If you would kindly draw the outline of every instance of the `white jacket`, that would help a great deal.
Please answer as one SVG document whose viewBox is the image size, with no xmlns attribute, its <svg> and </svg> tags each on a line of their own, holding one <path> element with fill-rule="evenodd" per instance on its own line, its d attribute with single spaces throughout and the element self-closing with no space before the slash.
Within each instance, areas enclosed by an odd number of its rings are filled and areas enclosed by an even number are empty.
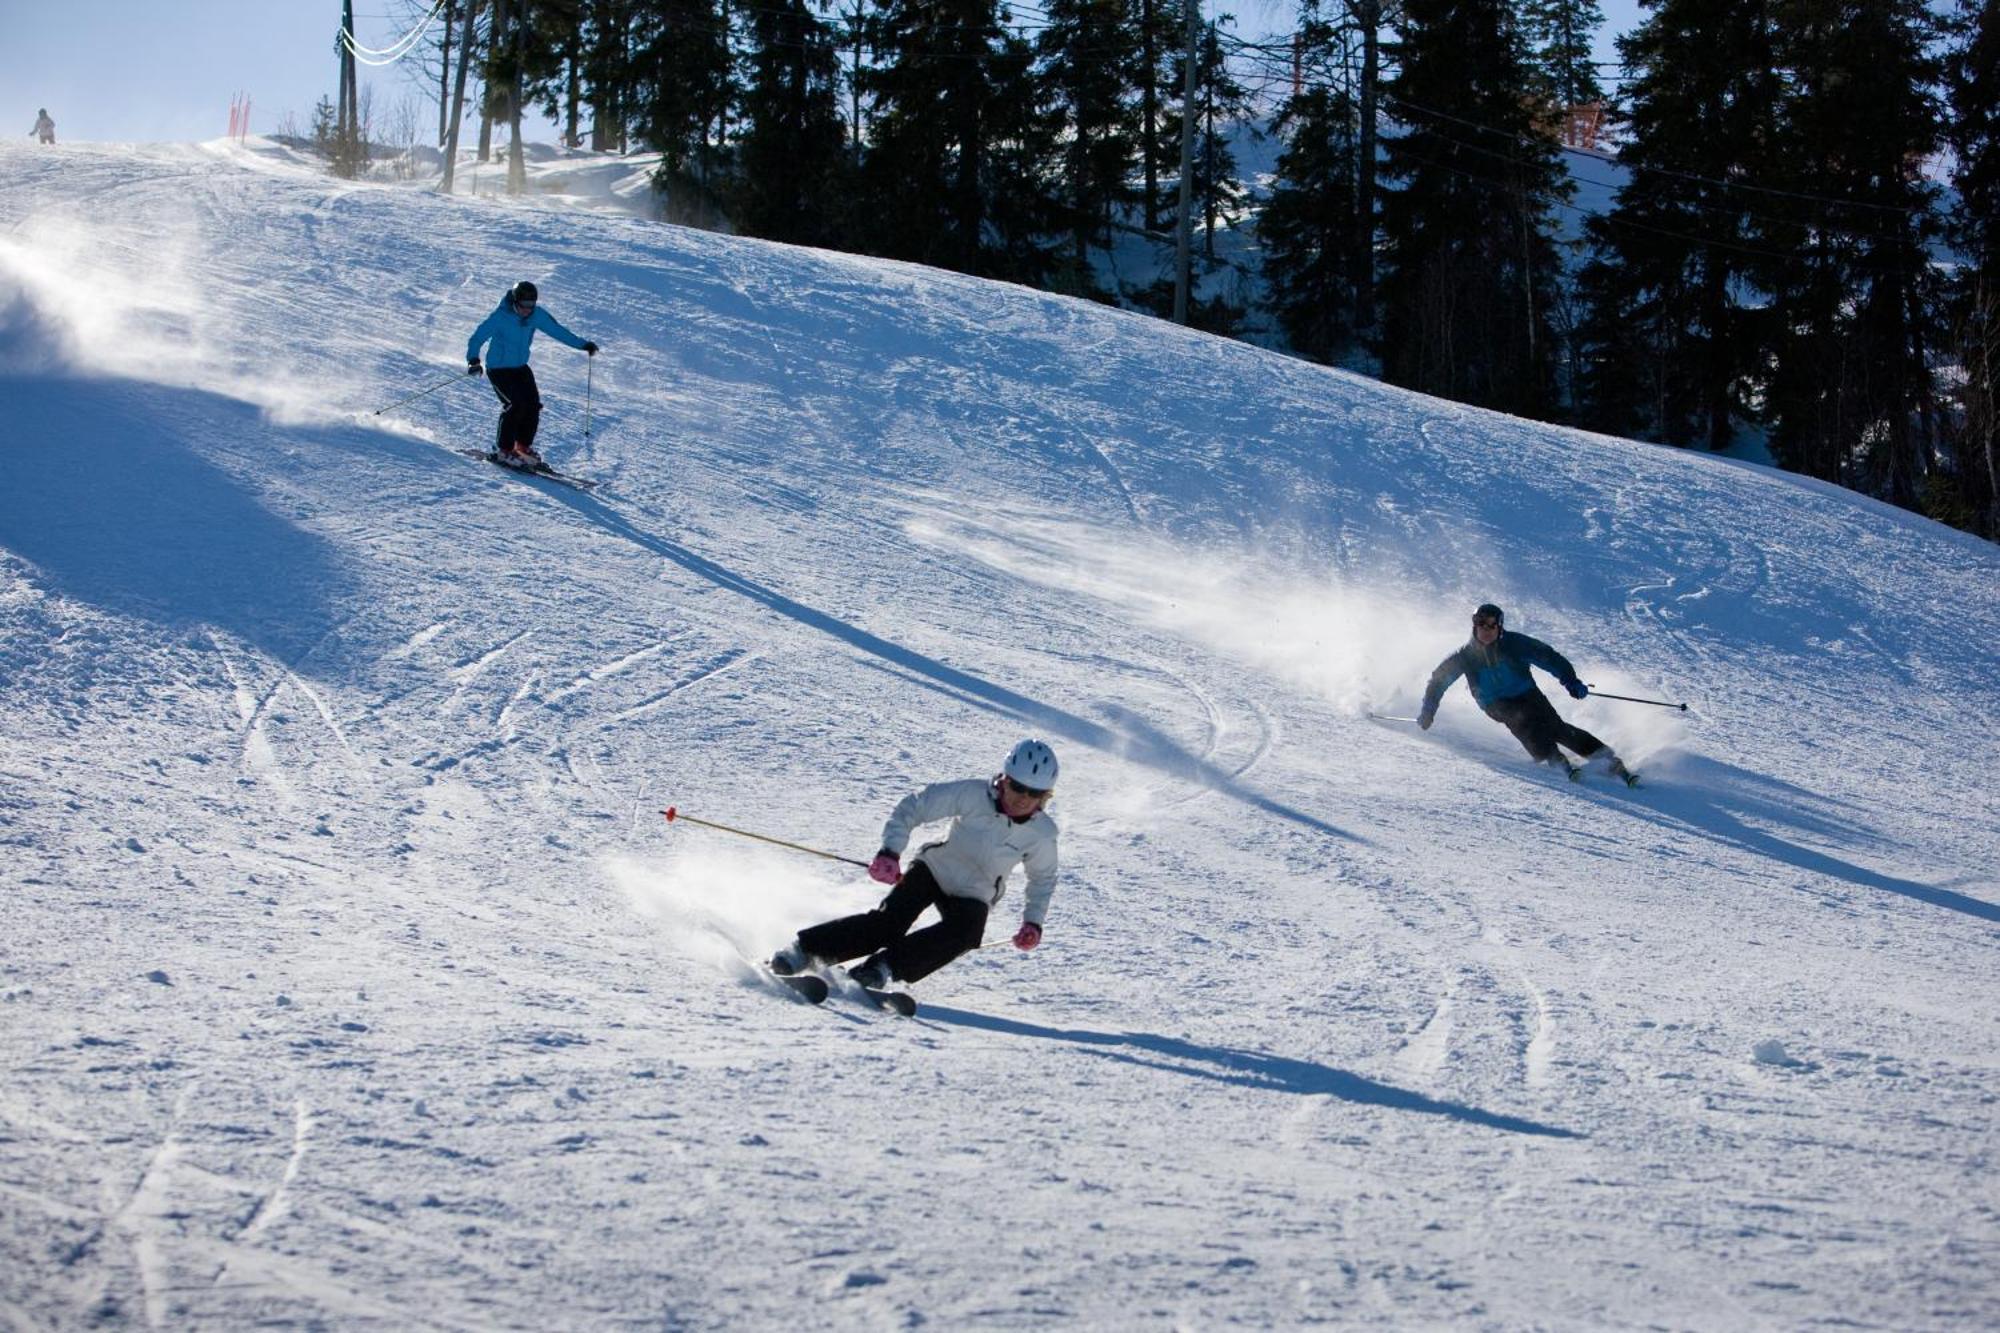
<svg viewBox="0 0 2000 1333">
<path fill-rule="evenodd" d="M 1017 864 L 1024 868 L 1027 880 L 1023 919 L 1041 926 L 1054 888 L 1058 866 L 1058 827 L 1043 810 L 1018 824 L 1000 811 L 993 782 L 975 778 L 929 785 L 899 801 L 884 827 L 881 848 L 901 856 L 915 827 L 948 818 L 954 821 L 944 840 L 923 845 L 915 858 L 927 866 L 945 893 L 997 905 L 1004 894 L 1006 878 Z"/>
</svg>

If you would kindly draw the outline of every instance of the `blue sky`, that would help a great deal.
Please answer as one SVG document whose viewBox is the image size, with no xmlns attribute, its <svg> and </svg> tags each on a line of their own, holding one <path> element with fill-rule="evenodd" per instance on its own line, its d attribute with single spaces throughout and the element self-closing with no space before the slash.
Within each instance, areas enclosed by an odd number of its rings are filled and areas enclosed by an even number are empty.
<svg viewBox="0 0 2000 1333">
<path fill-rule="evenodd" d="M 0 0 L 0 127 L 17 120 L 11 133 L 26 136 L 39 107 L 48 107 L 61 140 L 205 140 L 226 134 L 231 98 L 240 92 L 251 97 L 254 131 L 273 132 L 288 113 L 302 132 L 309 128 L 314 103 L 335 89 L 338 64 L 333 43 L 342 10 L 338 0 L 194 0 L 178 4 L 156 0 Z M 357 37 L 364 48 L 386 48 L 405 32 L 409 22 L 397 0 L 356 0 Z M 378 124 L 405 96 L 415 101 L 423 95 L 398 68 L 362 69 L 362 83 L 373 88 L 373 113 Z M 1273 0 L 1226 6 L 1240 15 L 1243 32 L 1258 24 L 1281 28 L 1289 6 Z M 1635 22 L 1638 0 L 1605 0 L 1606 30 L 1600 41 L 1601 59 L 1611 59 L 1610 34 Z M 419 120 L 436 115 L 432 104 L 418 109 Z"/>
</svg>

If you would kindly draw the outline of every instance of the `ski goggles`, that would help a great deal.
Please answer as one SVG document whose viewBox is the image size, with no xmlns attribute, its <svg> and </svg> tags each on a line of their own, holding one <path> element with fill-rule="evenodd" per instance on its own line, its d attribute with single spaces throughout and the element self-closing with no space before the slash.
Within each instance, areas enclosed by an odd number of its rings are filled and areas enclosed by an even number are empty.
<svg viewBox="0 0 2000 1333">
<path fill-rule="evenodd" d="M 1036 789 L 1019 784 L 1010 777 L 1003 776 L 1001 782 L 1004 789 L 1019 796 L 1031 799 L 1045 799 L 1052 795 L 1052 789 Z"/>
</svg>

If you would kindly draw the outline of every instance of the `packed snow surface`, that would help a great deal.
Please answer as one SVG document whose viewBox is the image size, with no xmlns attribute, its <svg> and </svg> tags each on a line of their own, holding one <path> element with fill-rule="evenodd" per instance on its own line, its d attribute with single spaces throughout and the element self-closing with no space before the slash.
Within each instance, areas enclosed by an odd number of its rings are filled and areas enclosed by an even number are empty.
<svg viewBox="0 0 2000 1333">
<path fill-rule="evenodd" d="M 2000 550 L 1906 513 L 1771 470 L 1492 416 L 1093 305 L 919 268 L 685 231 L 541 193 L 523 205 L 332 180 L 266 146 L 64 146 L 0 143 L 0 846 L 0 1308 L 9 1327 L 1260 1328 L 1975 1328 L 2000 1324 L 2000 741 Z M 896 799 L 929 781 L 988 776 L 1024 735 L 1057 748 L 1063 870 L 1041 949 L 1017 952 L 1018 877 L 976 952 L 919 984 L 916 1019 L 872 1011 L 845 988 L 814 1009 L 756 968 L 796 928 L 876 901 L 861 870 L 660 815 L 679 812 L 865 862 Z M 1552 696 L 1645 775 L 1640 788 L 1540 769 L 1456 687 L 1428 733 L 1398 720 L 1489 598 L 1605 690 L 1689 708 Z M 602 483 L 586 495 L 457 454 L 491 438 L 495 399 L 462 369 L 465 336 L 520 277 L 601 356 L 537 341 L 549 460 Z"/>
</svg>

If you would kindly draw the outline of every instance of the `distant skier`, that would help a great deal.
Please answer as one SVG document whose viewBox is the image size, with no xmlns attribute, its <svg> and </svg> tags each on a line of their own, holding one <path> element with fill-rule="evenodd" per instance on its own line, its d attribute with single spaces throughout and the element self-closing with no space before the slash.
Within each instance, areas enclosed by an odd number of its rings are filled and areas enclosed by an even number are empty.
<svg viewBox="0 0 2000 1333">
<path fill-rule="evenodd" d="M 468 374 L 479 375 L 483 369 L 504 407 L 498 426 L 496 453 L 500 461 L 511 466 L 534 469 L 546 466 L 534 447 L 542 405 L 536 381 L 528 362 L 533 335 L 539 329 L 594 358 L 599 346 L 572 333 L 538 305 L 538 289 L 533 282 L 523 280 L 508 291 L 497 308 L 474 330 L 467 348 Z M 482 366 L 481 350 L 486 349 L 488 365 Z"/>
<path fill-rule="evenodd" d="M 38 110 L 38 117 L 30 133 L 30 137 L 38 138 L 40 143 L 52 146 L 55 142 L 55 126 L 46 109 L 42 108 Z"/>
<path fill-rule="evenodd" d="M 1490 717 L 1506 726 L 1537 762 L 1558 762 L 1575 777 L 1578 770 L 1558 751 L 1559 744 L 1587 760 L 1600 754 L 1608 755 L 1610 773 L 1631 785 L 1637 778 L 1600 739 L 1562 719 L 1532 679 L 1531 665 L 1555 676 L 1573 698 L 1582 699 L 1590 693 L 1568 660 L 1548 645 L 1527 635 L 1504 630 L 1504 611 L 1489 602 L 1474 610 L 1471 640 L 1446 658 L 1431 674 L 1416 721 L 1426 731 L 1433 722 L 1441 696 L 1463 675 L 1478 705 Z"/>
<path fill-rule="evenodd" d="M 999 775 L 932 784 L 900 800 L 885 825 L 880 848 L 868 870 L 871 878 L 894 887 L 874 910 L 806 928 L 770 961 L 772 971 L 788 976 L 814 966 L 870 955 L 848 975 L 870 989 L 919 980 L 980 945 L 989 911 L 1003 897 L 1006 878 L 1017 865 L 1025 868 L 1026 886 L 1022 924 L 1012 938 L 1018 948 L 1029 951 L 1039 944 L 1058 869 L 1058 829 L 1044 808 L 1054 789 L 1058 761 L 1049 745 L 1030 738 L 1013 747 Z M 900 859 L 915 827 L 947 819 L 953 820 L 946 837 L 921 848 L 906 874 Z M 926 908 L 936 908 L 938 923 L 911 933 L 911 926 Z"/>
</svg>

